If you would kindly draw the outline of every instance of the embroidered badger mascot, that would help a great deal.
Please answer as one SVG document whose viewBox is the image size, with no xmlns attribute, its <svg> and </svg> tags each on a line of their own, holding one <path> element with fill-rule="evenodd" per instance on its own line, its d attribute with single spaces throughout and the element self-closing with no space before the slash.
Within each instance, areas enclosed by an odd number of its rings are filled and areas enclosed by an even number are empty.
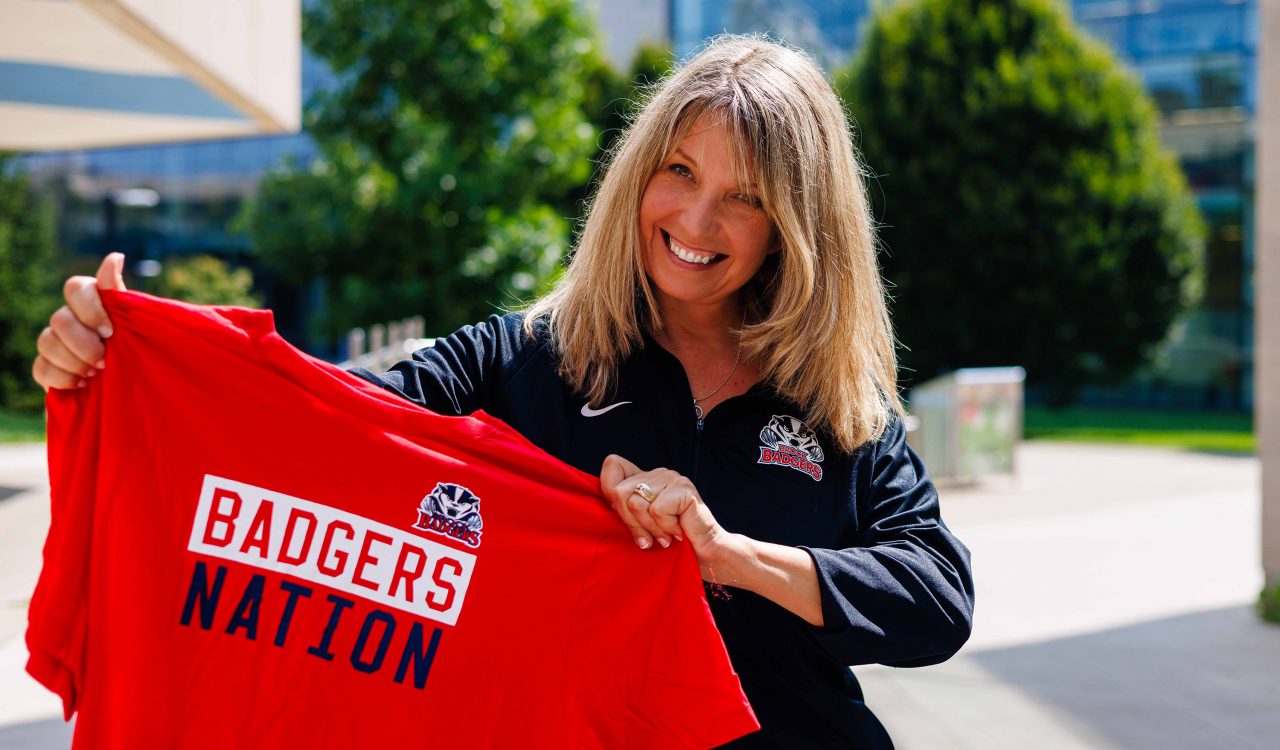
<svg viewBox="0 0 1280 750">
<path fill-rule="evenodd" d="M 760 433 L 760 439 L 766 445 L 776 451 L 782 445 L 804 452 L 811 462 L 820 463 L 824 460 L 823 451 L 814 432 L 800 420 L 788 415 L 774 415 Z"/>
</svg>

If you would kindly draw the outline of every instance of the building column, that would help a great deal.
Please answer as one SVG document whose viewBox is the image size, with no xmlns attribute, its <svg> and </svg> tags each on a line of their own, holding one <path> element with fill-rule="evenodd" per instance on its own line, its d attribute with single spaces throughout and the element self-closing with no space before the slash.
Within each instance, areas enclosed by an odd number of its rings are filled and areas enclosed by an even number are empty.
<svg viewBox="0 0 1280 750">
<path fill-rule="evenodd" d="M 1257 110 L 1255 144 L 1255 267 L 1254 271 L 1255 307 L 1255 374 L 1254 383 L 1255 427 L 1262 477 L 1262 563 L 1268 587 L 1280 587 L 1280 0 L 1261 0 L 1258 4 L 1259 24 L 1257 68 Z"/>
</svg>

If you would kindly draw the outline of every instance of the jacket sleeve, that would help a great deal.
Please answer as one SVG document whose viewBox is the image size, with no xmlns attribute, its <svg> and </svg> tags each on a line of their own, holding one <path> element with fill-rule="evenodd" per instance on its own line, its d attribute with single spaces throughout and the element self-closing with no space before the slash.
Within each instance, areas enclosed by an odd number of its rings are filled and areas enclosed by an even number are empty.
<svg viewBox="0 0 1280 750">
<path fill-rule="evenodd" d="M 504 375 L 533 343 L 522 329 L 523 315 L 510 314 L 505 316 L 494 315 L 478 325 L 467 325 L 446 337 L 437 339 L 433 345 L 415 351 L 410 358 L 399 362 L 385 373 L 377 374 L 363 367 L 352 368 L 351 373 L 437 413 L 456 416 L 466 415 L 486 408 L 505 380 Z"/>
<path fill-rule="evenodd" d="M 974 602 L 969 550 L 954 536 L 941 519 L 938 494 L 921 460 L 906 442 L 903 420 L 896 418 L 870 453 L 870 489 L 856 499 L 861 537 L 858 546 L 838 550 L 807 548 L 818 569 L 824 626 L 810 629 L 816 641 L 835 659 L 846 665 L 877 663 L 902 667 L 919 667 L 943 662 L 956 653 L 970 635 Z"/>
</svg>

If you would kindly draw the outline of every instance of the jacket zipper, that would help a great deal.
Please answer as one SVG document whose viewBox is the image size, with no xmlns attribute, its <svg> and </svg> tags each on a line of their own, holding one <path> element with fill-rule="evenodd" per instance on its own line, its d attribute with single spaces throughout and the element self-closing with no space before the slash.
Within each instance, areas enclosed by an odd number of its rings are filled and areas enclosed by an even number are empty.
<svg viewBox="0 0 1280 750">
<path fill-rule="evenodd" d="M 691 475 L 689 479 L 696 484 L 697 480 L 698 470 L 705 419 L 695 402 L 695 432 L 693 461 Z M 704 595 L 708 601 L 715 599 L 729 600 L 733 598 L 732 594 L 721 583 L 714 581 L 703 581 Z"/>
<path fill-rule="evenodd" d="M 694 405 L 695 420 L 695 429 L 694 452 L 691 476 L 688 478 L 692 481 L 696 482 L 701 448 L 701 440 L 705 421 L 696 404 Z"/>
</svg>

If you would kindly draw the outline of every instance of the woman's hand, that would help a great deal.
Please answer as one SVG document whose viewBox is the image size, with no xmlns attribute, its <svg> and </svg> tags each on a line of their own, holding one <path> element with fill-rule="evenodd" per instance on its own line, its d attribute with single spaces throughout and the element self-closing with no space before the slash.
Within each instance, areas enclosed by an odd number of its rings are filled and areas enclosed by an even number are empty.
<svg viewBox="0 0 1280 750">
<path fill-rule="evenodd" d="M 641 549 L 649 549 L 655 542 L 662 547 L 687 539 L 692 545 L 705 579 L 712 580 L 714 566 L 719 561 L 741 551 L 742 538 L 726 531 L 718 524 L 689 479 L 672 470 L 662 468 L 644 471 L 628 460 L 616 455 L 609 455 L 604 461 L 601 472 L 601 488 L 605 497 L 629 529 Z M 645 483 L 655 496 L 651 502 L 635 490 L 640 483 Z"/>
<path fill-rule="evenodd" d="M 749 590 L 772 601 L 819 628 L 824 622 L 816 564 L 808 552 L 798 548 L 753 540 L 741 534 L 727 532 L 717 523 L 690 480 L 674 471 L 662 468 L 644 472 L 627 459 L 611 454 L 604 461 L 601 472 L 601 491 L 632 533 L 639 547 L 649 549 L 656 539 L 661 546 L 686 539 L 692 544 L 704 581 Z M 636 491 L 640 483 L 645 483 L 655 496 L 651 502 Z"/>
<path fill-rule="evenodd" d="M 46 391 L 51 388 L 70 389 L 82 387 L 104 366 L 105 340 L 112 335 L 112 326 L 100 299 L 99 289 L 125 290 L 122 274 L 124 258 L 122 253 L 111 253 L 102 262 L 95 277 L 73 276 L 64 283 L 64 296 L 67 303 L 52 314 L 48 325 L 37 338 L 38 355 L 32 367 L 32 376 Z"/>
</svg>

